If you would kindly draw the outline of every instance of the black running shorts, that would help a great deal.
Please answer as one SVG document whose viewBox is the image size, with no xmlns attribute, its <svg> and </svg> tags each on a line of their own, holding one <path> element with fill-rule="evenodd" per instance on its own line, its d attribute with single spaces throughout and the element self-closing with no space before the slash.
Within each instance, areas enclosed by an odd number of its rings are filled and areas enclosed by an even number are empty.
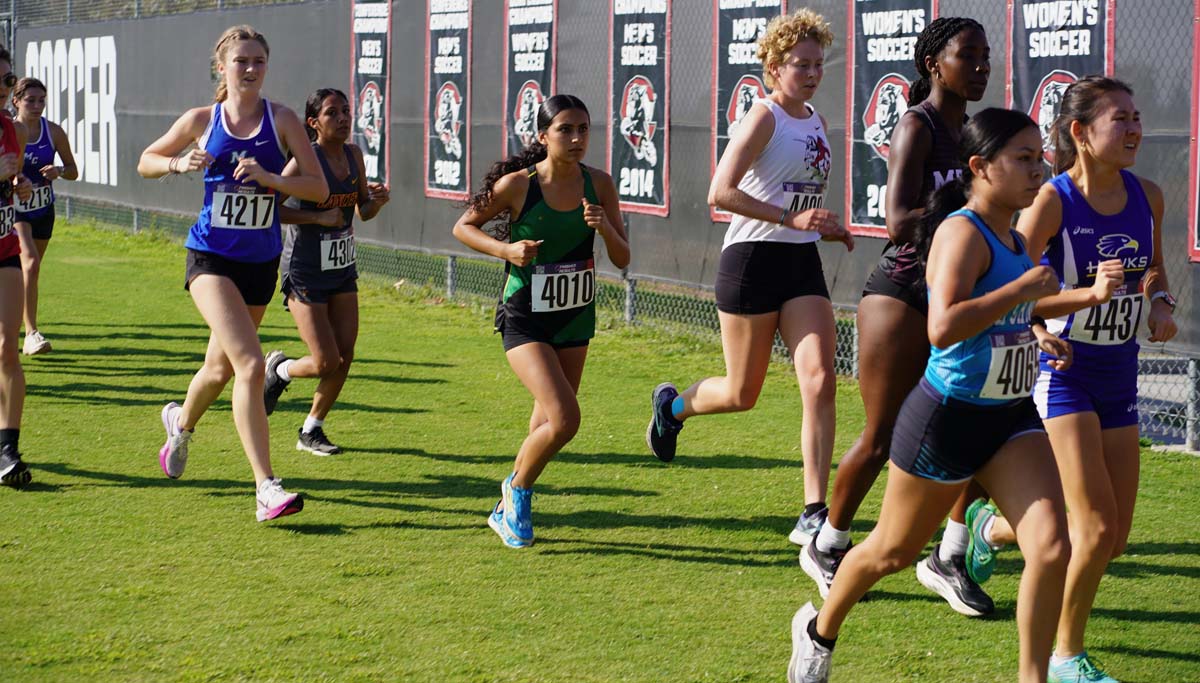
<svg viewBox="0 0 1200 683">
<path fill-rule="evenodd" d="M 14 268 L 21 269 L 22 265 L 21 260 L 19 255 L 15 255 L 4 259 L 0 259 L 0 268 Z"/>
<path fill-rule="evenodd" d="M 201 274 L 210 274 L 224 277 L 232 281 L 240 292 L 245 303 L 249 306 L 266 306 L 274 294 L 279 265 L 279 257 L 260 263 L 249 263 L 234 261 L 214 253 L 195 250 L 189 248 L 187 257 L 185 289 L 189 288 L 192 281 Z"/>
<path fill-rule="evenodd" d="M 735 243 L 725 248 L 721 253 L 715 289 L 718 310 L 730 314 L 749 315 L 780 311 L 785 301 L 804 296 L 817 296 L 830 299 L 816 243 L 801 244 L 782 242 L 759 241 Z"/>
<path fill-rule="evenodd" d="M 28 222 L 32 227 L 31 236 L 36 240 L 50 240 L 51 238 L 55 221 L 55 212 L 52 204 L 45 213 L 35 218 L 29 219 L 18 216 L 16 222 Z"/>
<path fill-rule="evenodd" d="M 891 461 L 905 472 L 922 478 L 948 483 L 960 483 L 970 479 L 985 466 L 1001 447 L 1010 440 L 1027 433 L 1045 431 L 1031 397 L 996 405 L 982 405 L 944 397 L 923 378 L 910 392 L 901 409 L 894 428 L 890 454 Z"/>
<path fill-rule="evenodd" d="M 928 317 L 928 302 L 926 284 L 923 277 L 918 278 L 910 284 L 897 283 L 881 266 L 877 265 L 870 275 L 864 287 L 862 296 L 875 295 L 881 295 L 900 300 L 917 311 L 923 316 Z"/>
<path fill-rule="evenodd" d="M 284 306 L 287 307 L 289 301 L 294 301 L 306 304 L 327 304 L 331 297 L 339 294 L 357 292 L 357 275 L 352 275 L 333 287 L 312 287 L 302 276 L 298 276 L 295 272 L 290 272 L 282 277 L 281 291 L 284 297 Z"/>
</svg>

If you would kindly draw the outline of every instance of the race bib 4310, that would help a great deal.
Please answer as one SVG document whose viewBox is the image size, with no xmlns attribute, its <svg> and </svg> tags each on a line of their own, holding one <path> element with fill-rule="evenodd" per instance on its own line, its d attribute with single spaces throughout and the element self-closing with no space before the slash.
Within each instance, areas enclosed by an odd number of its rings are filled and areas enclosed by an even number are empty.
<svg viewBox="0 0 1200 683">
<path fill-rule="evenodd" d="M 979 393 L 980 398 L 997 399 L 1015 399 L 1030 396 L 1038 373 L 1038 348 L 1036 339 L 1032 332 L 1028 329 L 1006 333 L 994 333 L 990 335 L 991 353 L 987 378 Z"/>
<path fill-rule="evenodd" d="M 586 306 L 592 302 L 595 292 L 594 259 L 584 261 L 559 263 L 534 266 L 531 285 L 532 312 L 552 312 Z"/>
<path fill-rule="evenodd" d="M 276 194 L 273 190 L 251 185 L 227 184 L 217 184 L 212 195 L 211 225 L 218 228 L 253 230 L 267 229 L 272 227 L 275 213 Z"/>
<path fill-rule="evenodd" d="M 331 237 L 322 239 L 320 243 L 321 253 L 321 270 L 325 271 L 342 269 L 354 264 L 356 255 L 354 236 L 351 234 L 340 237 Z"/>
</svg>

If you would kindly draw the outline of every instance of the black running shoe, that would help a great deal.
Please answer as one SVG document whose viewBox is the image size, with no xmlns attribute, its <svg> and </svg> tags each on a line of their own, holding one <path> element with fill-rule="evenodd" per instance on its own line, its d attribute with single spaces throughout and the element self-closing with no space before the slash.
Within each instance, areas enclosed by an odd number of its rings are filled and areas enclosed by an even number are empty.
<svg viewBox="0 0 1200 683">
<path fill-rule="evenodd" d="M 315 427 L 312 432 L 305 432 L 299 429 L 299 437 L 296 446 L 297 450 L 307 451 L 319 456 L 325 456 L 337 454 L 341 452 L 341 448 L 331 443 L 323 431 L 323 427 Z"/>
<path fill-rule="evenodd" d="M 264 403 L 267 415 L 272 414 L 280 397 L 290 384 L 290 380 L 285 381 L 277 374 L 278 365 L 287 359 L 282 351 L 276 350 L 270 352 L 266 357 L 266 367 L 264 387 Z"/>
<path fill-rule="evenodd" d="M 6 448 L 0 451 L 0 483 L 16 488 L 29 484 L 32 478 L 30 471 L 15 448 Z"/>
<path fill-rule="evenodd" d="M 924 586 L 943 597 L 955 611 L 968 616 L 985 616 L 994 612 L 994 603 L 978 584 L 971 579 L 966 570 L 965 556 L 953 556 L 949 563 L 941 561 L 939 556 L 940 544 L 934 546 L 932 553 L 917 565 L 917 577 Z"/>
<path fill-rule="evenodd" d="M 657 385 L 652 394 L 652 417 L 647 428 L 646 439 L 648 445 L 656 457 L 663 462 L 670 462 L 675 458 L 678 432 L 683 428 L 683 422 L 674 417 L 671 410 L 671 404 L 678 395 L 676 387 L 670 382 Z"/>
<path fill-rule="evenodd" d="M 844 549 L 833 549 L 828 553 L 818 550 L 815 540 L 801 551 L 799 561 L 802 568 L 809 577 L 816 583 L 822 598 L 827 598 L 834 577 L 843 559 L 853 546 L 853 541 Z"/>
</svg>

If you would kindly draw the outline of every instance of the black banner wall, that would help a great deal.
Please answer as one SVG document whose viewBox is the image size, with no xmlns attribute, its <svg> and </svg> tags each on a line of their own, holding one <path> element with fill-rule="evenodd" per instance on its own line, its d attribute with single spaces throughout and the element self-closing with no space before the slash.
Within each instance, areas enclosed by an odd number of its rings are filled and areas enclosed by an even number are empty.
<svg viewBox="0 0 1200 683">
<path fill-rule="evenodd" d="M 503 156 L 517 153 L 536 139 L 538 111 L 542 102 L 556 92 L 557 18 L 557 0 L 505 0 L 505 55 L 503 127 L 505 141 Z"/>
<path fill-rule="evenodd" d="M 386 184 L 390 175 L 390 160 L 388 130 L 390 106 L 390 83 L 389 72 L 391 37 L 390 2 L 385 1 L 357 1 L 352 3 L 351 42 L 351 73 L 352 141 L 360 147 L 363 153 L 367 180 Z"/>
<path fill-rule="evenodd" d="M 470 133 L 470 28 L 471 12 L 469 0 L 428 0 L 427 10 L 426 59 L 425 160 L 425 196 L 430 197 L 464 200 L 468 197 Z"/>
<path fill-rule="evenodd" d="M 617 185 L 622 210 L 664 216 L 669 214 L 669 144 L 670 0 L 610 0 L 609 107 L 608 157 L 610 170 Z"/>
<path fill-rule="evenodd" d="M 1115 0 L 1084 0 L 1068 3 L 1049 1 L 1009 0 L 1008 30 L 1007 99 L 1007 107 L 1026 111 L 1037 124 L 1042 134 L 1046 163 L 1052 164 L 1054 151 L 1049 138 L 1050 129 L 1059 109 L 1063 93 L 1069 85 L 1083 76 L 1097 74 L 1112 75 L 1114 62 Z"/>
<path fill-rule="evenodd" d="M 730 138 L 756 98 L 765 97 L 768 93 L 762 74 L 762 66 L 757 56 L 757 40 L 765 33 L 767 24 L 772 18 L 786 12 L 786 0 L 759 0 L 751 4 L 744 0 L 713 0 L 713 38 L 712 119 L 712 158 L 711 175 L 715 175 L 716 166 Z M 710 208 L 710 215 L 714 221 L 729 222 L 732 215 Z"/>
<path fill-rule="evenodd" d="M 846 129 L 849 135 L 846 147 L 846 221 L 853 234 L 886 238 L 885 206 L 888 156 L 892 131 L 906 110 L 910 81 L 916 77 L 913 62 L 913 50 L 918 35 L 937 14 L 937 0 L 848 0 L 847 33 L 848 37 Z"/>
</svg>

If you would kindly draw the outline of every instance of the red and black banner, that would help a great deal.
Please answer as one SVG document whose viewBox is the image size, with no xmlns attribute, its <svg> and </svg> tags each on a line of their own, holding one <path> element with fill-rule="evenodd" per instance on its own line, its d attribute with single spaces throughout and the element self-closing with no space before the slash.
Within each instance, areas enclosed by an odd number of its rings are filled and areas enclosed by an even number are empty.
<svg viewBox="0 0 1200 683">
<path fill-rule="evenodd" d="M 846 199 L 846 221 L 853 234 L 877 237 L 887 237 L 885 220 L 887 169 L 891 135 L 901 116 L 906 111 L 910 82 L 917 77 L 914 66 L 914 47 L 918 36 L 937 14 L 937 0 L 874 0 L 867 2 L 848 0 L 847 92 Z"/>
<path fill-rule="evenodd" d="M 519 153 L 536 139 L 538 111 L 543 101 L 555 93 L 556 83 L 557 26 L 557 0 L 505 0 L 505 55 L 503 128 L 504 140 L 503 156 Z"/>
<path fill-rule="evenodd" d="M 786 0 L 758 0 L 750 4 L 744 0 L 713 0 L 713 61 L 714 65 L 712 83 L 712 154 L 711 175 L 715 175 L 716 166 L 734 132 L 755 99 L 765 97 L 768 93 L 763 77 L 762 65 L 757 56 L 757 41 L 763 35 L 770 20 L 786 11 Z M 714 221 L 729 222 L 732 215 L 710 207 L 710 215 Z"/>
<path fill-rule="evenodd" d="M 430 197 L 464 200 L 468 198 L 470 133 L 470 0 L 428 0 L 427 10 L 426 61 L 425 162 L 425 196 Z"/>
<path fill-rule="evenodd" d="M 610 0 L 610 25 L 608 147 L 609 167 L 617 186 L 622 210 L 664 216 L 669 213 L 669 126 L 670 20 L 671 0 Z"/>
<path fill-rule="evenodd" d="M 389 71 L 391 39 L 390 2 L 386 0 L 361 1 L 352 2 L 351 73 L 352 142 L 358 145 L 363 153 L 366 175 L 368 181 L 386 183 L 390 175 L 390 152 L 388 132 L 390 105 L 390 76 Z"/>
<path fill-rule="evenodd" d="M 1193 48 L 1191 116 L 1191 131 L 1189 203 L 1190 233 L 1189 255 L 1191 261 L 1200 261 L 1200 0 L 1195 0 L 1193 39 Z"/>
<path fill-rule="evenodd" d="M 1009 0 L 1007 36 L 1006 103 L 1009 108 L 1025 111 L 1038 125 L 1042 135 L 1046 162 L 1052 164 L 1054 150 L 1048 135 L 1059 110 L 1063 93 L 1070 84 L 1086 75 L 1112 75 L 1114 62 L 1115 0 L 1093 0 L 1067 3 L 1042 0 Z"/>
</svg>

